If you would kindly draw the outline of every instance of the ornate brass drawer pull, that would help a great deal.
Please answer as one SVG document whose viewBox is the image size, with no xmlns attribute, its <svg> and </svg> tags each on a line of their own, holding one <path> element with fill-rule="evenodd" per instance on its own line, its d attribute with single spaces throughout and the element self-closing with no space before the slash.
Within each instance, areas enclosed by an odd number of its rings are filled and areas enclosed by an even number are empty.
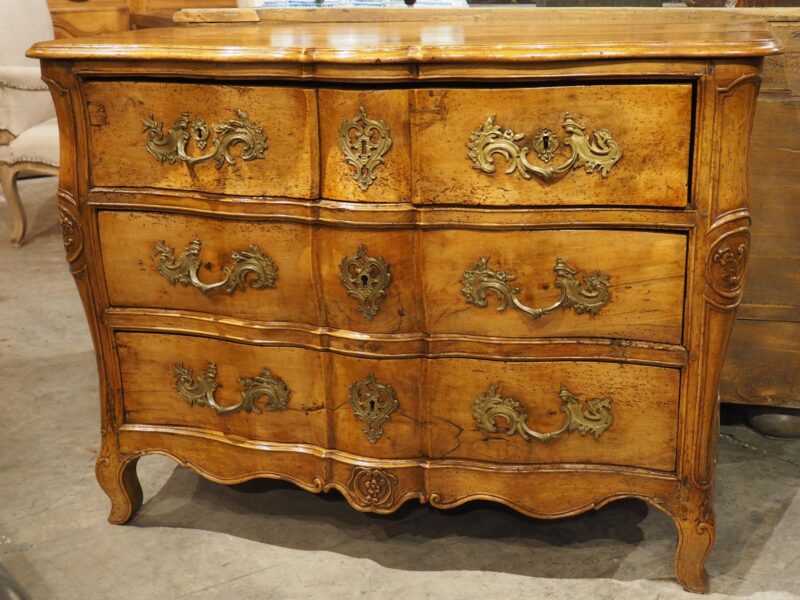
<svg viewBox="0 0 800 600">
<path fill-rule="evenodd" d="M 340 264 L 340 280 L 348 293 L 357 300 L 359 310 L 368 320 L 372 320 L 380 308 L 378 303 L 386 294 L 386 289 L 391 282 L 392 277 L 387 264 L 382 257 L 376 257 L 368 256 L 364 245 L 359 245 L 356 254 L 343 258 Z"/>
<path fill-rule="evenodd" d="M 393 386 L 378 383 L 374 374 L 370 373 L 365 380 L 354 382 L 349 388 L 349 401 L 356 417 L 362 420 L 365 424 L 363 431 L 371 443 L 376 443 L 383 434 L 382 425 L 390 419 L 391 415 L 399 406 Z"/>
<path fill-rule="evenodd" d="M 223 267 L 224 280 L 211 284 L 205 284 L 199 280 L 198 271 L 202 263 L 200 256 L 201 243 L 199 239 L 195 239 L 176 259 L 174 248 L 167 246 L 165 241 L 155 243 L 153 248 L 157 259 L 156 270 L 173 285 L 179 283 L 184 286 L 192 285 L 204 293 L 220 290 L 230 294 L 237 290 L 244 291 L 246 282 L 251 288 L 258 289 L 274 288 L 278 269 L 273 260 L 262 253 L 257 245 L 251 245 L 247 251 L 236 251 L 231 254 L 233 265 Z"/>
<path fill-rule="evenodd" d="M 192 170 L 196 165 L 213 159 L 218 170 L 226 163 L 232 165 L 236 162 L 230 151 L 231 147 L 239 144 L 244 145 L 241 156 L 243 161 L 250 161 L 263 158 L 267 148 L 267 138 L 261 126 L 249 119 L 245 111 L 237 108 L 236 113 L 238 117 L 214 126 L 218 139 L 209 140 L 210 132 L 208 126 L 201 117 L 190 118 L 189 112 L 183 112 L 181 116 L 169 130 L 167 134 L 163 134 L 163 123 L 155 120 L 153 115 L 143 121 L 144 131 L 147 135 L 145 146 L 148 152 L 162 163 L 167 162 L 174 164 L 179 161 L 185 163 Z M 205 154 L 193 157 L 187 154 L 187 145 L 192 140 L 201 152 L 211 142 L 213 150 Z"/>
<path fill-rule="evenodd" d="M 384 162 L 384 155 L 390 150 L 392 143 L 389 129 L 383 121 L 375 120 L 368 117 L 365 108 L 360 106 L 358 115 L 342 123 L 339 130 L 338 143 L 347 163 L 353 166 L 355 170 L 353 177 L 357 182 L 362 191 L 366 191 L 377 178 L 375 171 L 379 165 Z"/>
<path fill-rule="evenodd" d="M 262 369 L 259 375 L 251 378 L 241 378 L 239 382 L 242 388 L 240 403 L 228 406 L 222 406 L 217 403 L 214 395 L 219 385 L 216 381 L 217 367 L 215 363 L 211 363 L 195 380 L 192 370 L 181 363 L 177 363 L 172 366 L 176 381 L 176 389 L 179 395 L 187 401 L 189 405 L 210 406 L 220 415 L 230 414 L 242 411 L 262 414 L 262 409 L 259 405 L 263 397 L 267 398 L 265 408 L 269 411 L 281 411 L 287 408 L 291 392 L 282 379 L 274 375 L 267 369 Z"/>
<path fill-rule="evenodd" d="M 556 134 L 545 128 L 541 129 L 532 140 L 531 145 L 534 151 L 542 162 L 549 163 L 561 145 L 571 148 L 571 153 L 567 160 L 559 165 L 542 167 L 528 163 L 528 155 L 531 150 L 528 146 L 521 147 L 518 143 L 525 135 L 509 130 L 502 130 L 496 123 L 496 115 L 488 116 L 482 126 L 470 135 L 468 144 L 468 158 L 472 161 L 474 168 L 487 173 L 495 173 L 494 154 L 502 156 L 510 165 L 505 172 L 511 174 L 517 171 L 527 180 L 534 174 L 544 180 L 563 177 L 573 169 L 583 167 L 588 174 L 598 170 L 604 179 L 611 169 L 622 157 L 623 151 L 607 129 L 594 130 L 591 135 L 585 134 L 586 127 L 578 123 L 573 116 L 567 113 L 562 124 L 567 136 L 561 141 Z"/>
<path fill-rule="evenodd" d="M 516 276 L 492 269 L 488 264 L 489 256 L 483 256 L 473 268 L 465 271 L 462 280 L 462 291 L 467 303 L 482 308 L 488 306 L 487 295 L 490 291 L 500 299 L 501 303 L 497 310 L 502 311 L 511 303 L 514 307 L 536 319 L 552 312 L 559 308 L 573 308 L 577 314 L 588 313 L 594 315 L 610 300 L 611 295 L 608 289 L 608 283 L 610 276 L 598 271 L 584 278 L 583 282 L 578 281 L 575 276 L 578 272 L 568 266 L 561 258 L 557 258 L 554 270 L 556 274 L 555 286 L 561 290 L 561 297 L 552 305 L 542 308 L 529 307 L 520 302 L 518 295 L 522 288 L 510 286 L 509 282 L 514 281 Z"/>
<path fill-rule="evenodd" d="M 473 417 L 480 429 L 492 433 L 500 432 L 505 435 L 513 435 L 518 432 L 525 440 L 535 440 L 546 442 L 559 438 L 577 429 L 581 435 L 592 433 L 597 440 L 613 423 L 611 411 L 611 400 L 607 398 L 588 399 L 584 404 L 562 384 L 559 394 L 562 401 L 561 410 L 566 415 L 563 425 L 554 431 L 545 433 L 538 432 L 530 428 L 527 423 L 527 414 L 519 402 L 513 398 L 501 396 L 499 392 L 499 384 L 492 384 L 485 393 L 478 395 L 473 402 Z M 504 430 L 499 430 L 497 422 L 498 418 L 503 420 L 508 424 Z"/>
</svg>

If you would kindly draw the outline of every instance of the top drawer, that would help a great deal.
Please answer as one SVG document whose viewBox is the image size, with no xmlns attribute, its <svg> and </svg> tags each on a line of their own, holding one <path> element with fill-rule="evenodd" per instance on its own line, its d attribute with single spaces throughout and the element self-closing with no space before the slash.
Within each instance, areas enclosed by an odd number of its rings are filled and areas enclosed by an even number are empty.
<svg viewBox="0 0 800 600">
<path fill-rule="evenodd" d="M 688 84 L 599 85 L 498 89 L 419 89 L 412 92 L 412 167 L 415 174 L 415 202 L 429 204 L 516 205 L 592 205 L 680 207 L 687 206 L 691 139 L 692 85 Z"/>
<path fill-rule="evenodd" d="M 319 185 L 317 105 L 315 89 L 163 82 L 96 81 L 85 84 L 84 92 L 89 118 L 91 179 L 94 186 L 148 187 L 242 195 L 317 198 Z"/>
</svg>

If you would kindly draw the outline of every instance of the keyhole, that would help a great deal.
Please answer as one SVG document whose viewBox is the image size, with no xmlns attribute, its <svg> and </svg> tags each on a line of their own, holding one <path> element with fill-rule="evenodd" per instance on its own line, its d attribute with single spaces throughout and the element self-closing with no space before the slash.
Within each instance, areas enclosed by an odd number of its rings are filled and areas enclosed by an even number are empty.
<svg viewBox="0 0 800 600">
<path fill-rule="evenodd" d="M 375 401 L 374 399 L 370 399 L 369 402 L 369 410 L 370 412 L 374 412 L 375 410 Z"/>
<path fill-rule="evenodd" d="M 549 136 L 548 134 L 544 134 L 542 138 L 544 150 L 547 151 L 549 150 Z"/>
<path fill-rule="evenodd" d="M 369 282 L 369 279 L 367 275 L 362 275 L 361 277 L 362 287 L 367 287 Z"/>
</svg>

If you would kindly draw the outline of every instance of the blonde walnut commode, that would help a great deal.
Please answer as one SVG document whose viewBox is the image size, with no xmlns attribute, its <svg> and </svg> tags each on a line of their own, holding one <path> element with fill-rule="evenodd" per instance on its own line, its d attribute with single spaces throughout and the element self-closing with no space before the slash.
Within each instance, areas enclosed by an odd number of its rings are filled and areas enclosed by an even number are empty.
<svg viewBox="0 0 800 600">
<path fill-rule="evenodd" d="M 216 481 L 233 483 L 256 477 L 282 478 L 312 492 L 338 491 L 355 510 L 386 514 L 413 498 L 445 509 L 488 497 L 536 518 L 572 515 L 623 497 L 639 498 L 670 515 L 677 526 L 676 576 L 688 591 L 709 589 L 704 566 L 714 540 L 713 496 L 719 371 L 750 254 L 746 148 L 763 57 L 778 50 L 764 26 L 718 14 L 687 21 L 682 11 L 624 12 L 610 20 L 580 11 L 533 19 L 526 9 L 460 11 L 386 12 L 364 21 L 350 12 L 314 11 L 316 22 L 221 23 L 38 45 L 33 49 L 56 103 L 63 151 L 58 201 L 66 254 L 86 310 L 100 362 L 102 446 L 95 466 L 98 481 L 111 500 L 110 522 L 126 523 L 143 504 L 135 467 L 140 456 L 160 452 Z M 240 12 L 203 13 L 206 20 Z"/>
</svg>

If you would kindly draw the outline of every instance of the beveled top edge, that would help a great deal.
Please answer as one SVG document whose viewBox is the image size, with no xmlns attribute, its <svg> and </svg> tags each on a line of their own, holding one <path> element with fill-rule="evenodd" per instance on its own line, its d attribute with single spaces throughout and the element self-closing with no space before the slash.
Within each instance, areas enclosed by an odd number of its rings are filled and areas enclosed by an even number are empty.
<svg viewBox="0 0 800 600">
<path fill-rule="evenodd" d="M 226 62 L 338 63 L 349 64 L 459 62 L 540 62 L 601 59 L 751 57 L 780 52 L 780 43 L 771 34 L 766 23 L 733 17 L 720 13 L 709 19 L 677 18 L 654 8 L 648 19 L 621 18 L 621 12 L 605 21 L 586 15 L 596 15 L 597 11 L 569 10 L 556 19 L 552 10 L 547 18 L 524 21 L 507 17 L 518 12 L 512 12 L 505 10 L 490 12 L 480 19 L 441 21 L 432 20 L 368 22 L 272 22 L 211 24 L 159 29 L 145 29 L 90 38 L 63 39 L 38 43 L 28 53 L 29 57 L 42 59 L 159 60 Z"/>
</svg>

